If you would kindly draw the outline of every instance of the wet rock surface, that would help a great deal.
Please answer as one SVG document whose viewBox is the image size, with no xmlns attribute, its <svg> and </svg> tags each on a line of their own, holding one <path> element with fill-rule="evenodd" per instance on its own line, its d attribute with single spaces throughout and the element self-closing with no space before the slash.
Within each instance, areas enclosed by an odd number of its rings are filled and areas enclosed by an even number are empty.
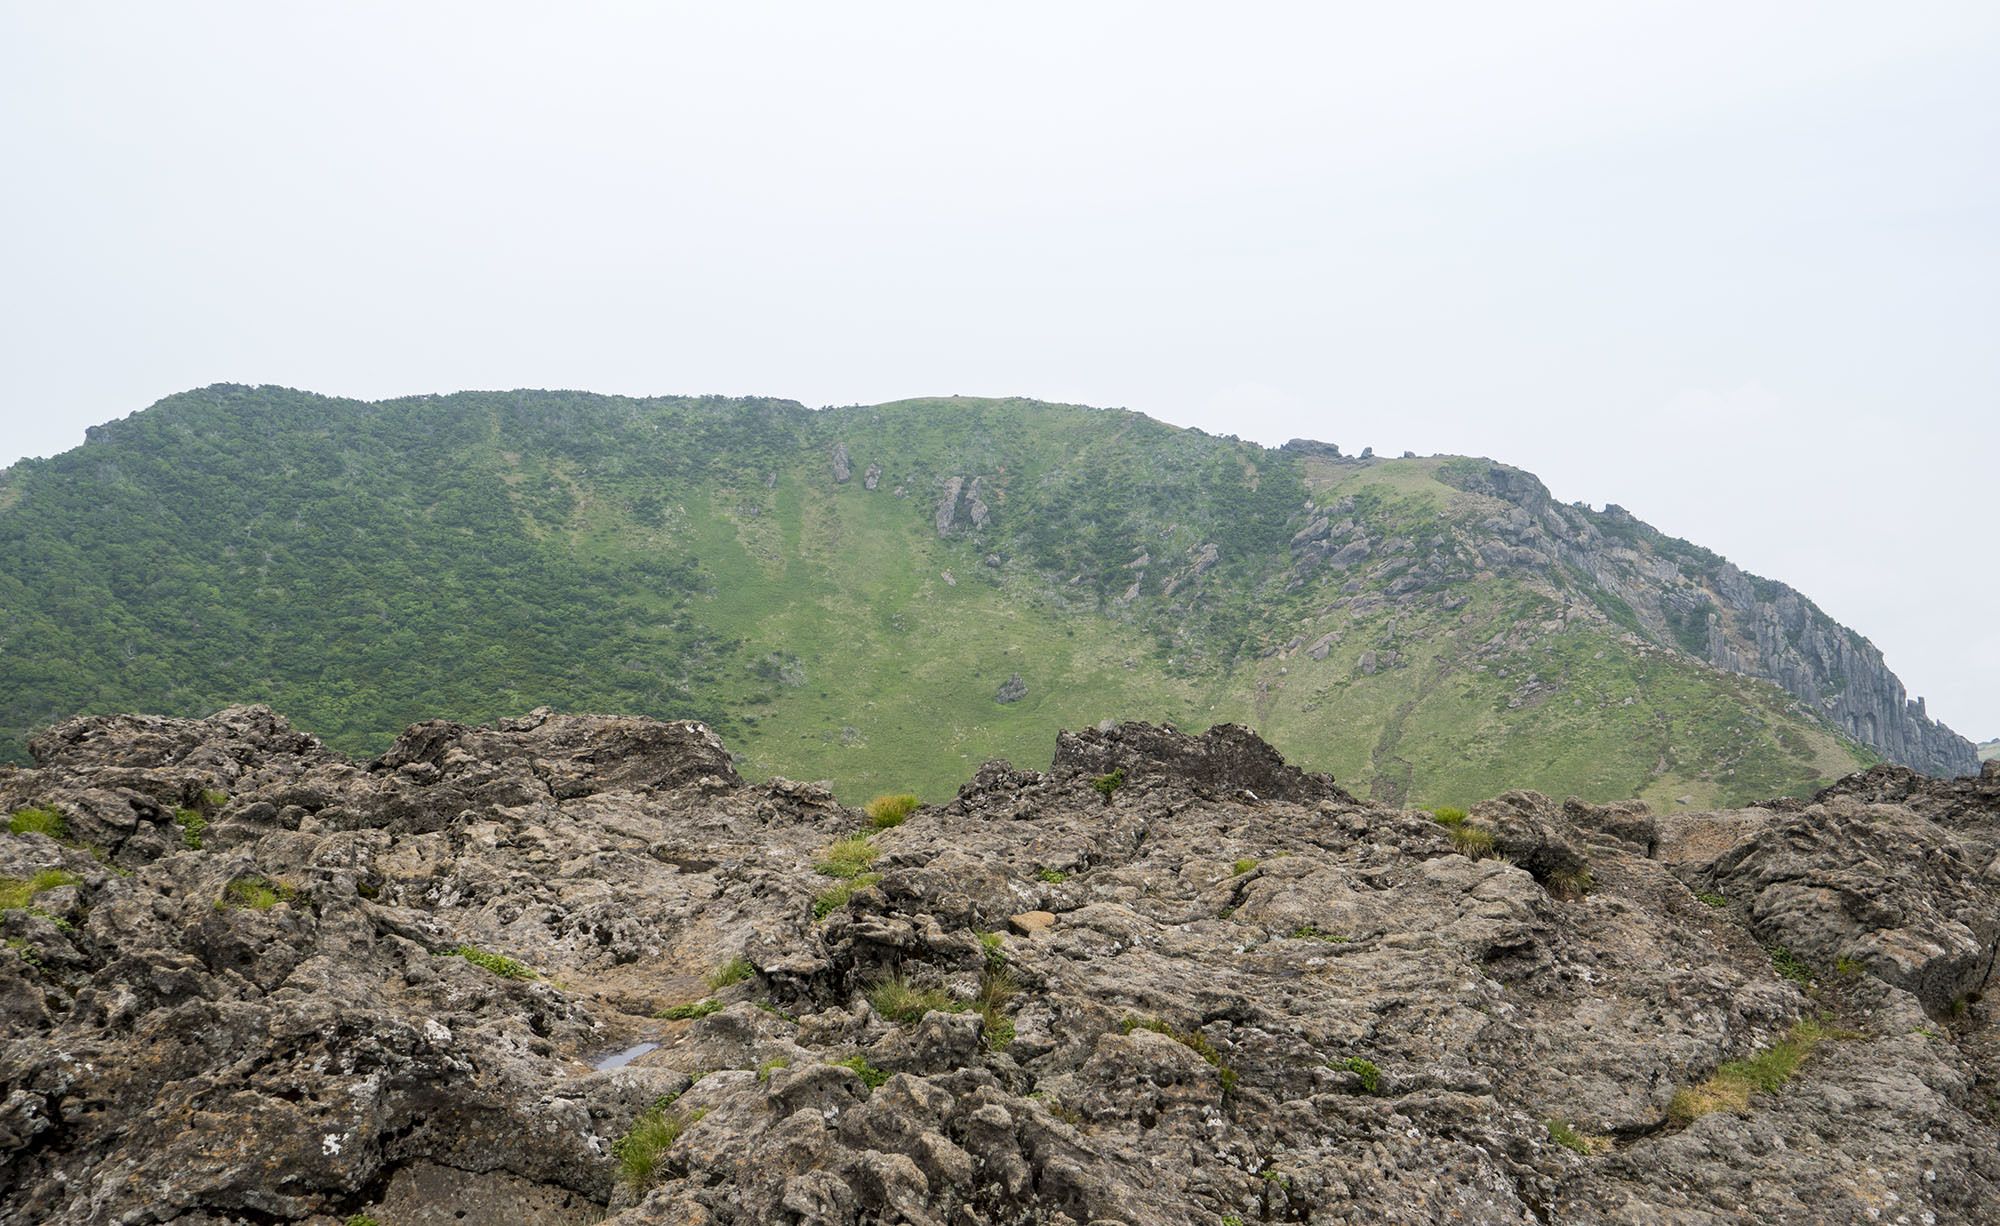
<svg viewBox="0 0 2000 1226">
<path fill-rule="evenodd" d="M 2000 775 L 1943 782 L 1878 768 L 1801 805 L 1665 815 L 1508 792 L 1454 822 L 1362 803 L 1235 726 L 1196 736 L 1136 723 L 1063 734 L 1047 773 L 990 762 L 954 798 L 880 831 L 813 784 L 738 779 L 720 742 L 700 724 L 539 712 L 489 728 L 420 723 L 373 763 L 348 762 L 260 707 L 200 719 L 72 719 L 35 739 L 36 767 L 0 771 L 0 812 L 31 814 L 0 840 L 0 1221 L 66 1223 L 462 1222 L 771 1223 L 1798 1223 L 1991 1221 L 2000 1186 L 1999 1069 L 1985 996 L 2000 934 Z M 1689 1094 L 1754 1064 L 1764 1079 L 1718 1109 L 1691 1110 Z"/>
</svg>

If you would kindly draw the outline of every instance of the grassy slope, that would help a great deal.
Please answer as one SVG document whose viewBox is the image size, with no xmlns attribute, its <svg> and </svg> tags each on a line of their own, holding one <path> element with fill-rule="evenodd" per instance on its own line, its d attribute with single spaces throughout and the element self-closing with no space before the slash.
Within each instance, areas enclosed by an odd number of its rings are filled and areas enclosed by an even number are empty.
<svg viewBox="0 0 2000 1226">
<path fill-rule="evenodd" d="M 830 779 L 848 799 L 905 787 L 938 799 L 990 755 L 1041 765 L 1058 729 L 1112 717 L 1257 726 L 1294 760 L 1413 803 L 1458 802 L 1514 785 L 1606 799 L 1737 801 L 1806 788 L 1866 760 L 1850 745 L 1790 713 L 1783 694 L 1643 644 L 1552 585 L 1471 581 L 1415 607 L 1385 602 L 1375 581 L 1289 583 L 1286 545 L 1303 501 L 1356 497 L 1374 522 L 1425 547 L 1495 508 L 1433 479 L 1439 459 L 1338 466 L 1172 429 L 1139 415 L 1024 402 L 916 401 L 814 414 L 774 403 L 638 402 L 564 394 L 460 396 L 369 407 L 285 392 L 187 396 L 130 422 L 116 438 L 1 479 L 0 541 L 16 550 L 0 569 L 0 702 L 13 727 L 80 709 L 205 710 L 229 701 L 267 700 L 352 752 L 373 752 L 404 722 L 433 715 L 485 720 L 542 703 L 704 718 L 718 724 L 753 772 Z M 931 517 L 942 477 L 979 474 L 996 522 L 985 534 L 938 539 Z M 1207 579 L 1164 591 L 1206 541 L 1223 543 L 1223 560 Z M 826 456 L 836 438 L 850 451 L 854 480 L 835 485 Z M 1285 644 L 1340 632 L 1323 661 Z M 1018 672 L 1028 697 L 999 705 L 994 690 Z M 1116 598 L 1142 572 L 1144 595 L 1130 606 Z M 885 468 L 879 490 L 862 488 L 868 463 Z M 1363 653 L 1397 660 L 1367 676 Z"/>
</svg>

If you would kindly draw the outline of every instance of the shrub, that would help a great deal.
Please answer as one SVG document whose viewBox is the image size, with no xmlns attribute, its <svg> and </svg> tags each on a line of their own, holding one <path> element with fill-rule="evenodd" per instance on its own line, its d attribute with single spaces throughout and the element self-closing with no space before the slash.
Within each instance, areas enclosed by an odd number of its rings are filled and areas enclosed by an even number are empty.
<svg viewBox="0 0 2000 1226">
<path fill-rule="evenodd" d="M 878 882 L 881 878 L 880 874 L 866 873 L 839 882 L 815 895 L 813 913 L 816 920 L 823 919 L 834 911 L 844 906 L 860 891 Z"/>
<path fill-rule="evenodd" d="M 14 834 L 42 834 L 54 839 L 64 839 L 67 834 L 66 822 L 61 813 L 52 807 L 27 807 L 12 812 L 7 829 Z"/>
<path fill-rule="evenodd" d="M 292 902 L 297 896 L 296 891 L 282 882 L 256 875 L 248 875 L 232 879 L 225 887 L 222 898 L 216 904 L 217 910 L 244 909 L 266 911 L 281 902 Z"/>
<path fill-rule="evenodd" d="M 711 997 L 697 1001 L 673 1006 L 660 1011 L 656 1016 L 664 1020 L 688 1020 L 706 1017 L 724 1008 L 723 1002 Z"/>
<path fill-rule="evenodd" d="M 880 850 L 870 843 L 867 834 L 857 833 L 836 841 L 825 849 L 825 858 L 815 866 L 818 874 L 844 879 L 857 878 L 867 873 L 869 867 L 880 854 Z"/>
<path fill-rule="evenodd" d="M 1111 801 L 1114 795 L 1126 782 L 1126 774 L 1123 768 L 1118 768 L 1108 773 L 1096 776 L 1091 781 L 1091 787 L 1099 793 L 1107 804 Z"/>
<path fill-rule="evenodd" d="M 174 822 L 181 829 L 183 845 L 187 848 L 197 850 L 202 848 L 202 834 L 207 824 L 206 818 L 196 809 L 183 807 L 175 810 Z"/>
<path fill-rule="evenodd" d="M 82 879 L 75 874 L 61 869 L 43 869 L 24 879 L 0 877 L 0 910 L 26 908 L 35 896 L 48 890 L 79 884 Z"/>
<path fill-rule="evenodd" d="M 506 956 L 485 951 L 471 945 L 461 944 L 448 951 L 445 956 L 456 956 L 501 978 L 512 980 L 531 980 L 537 978 L 537 973 L 525 964 Z"/>
<path fill-rule="evenodd" d="M 1233 865 L 1233 875 L 1239 876 L 1249 872 L 1257 867 L 1259 862 L 1253 858 L 1242 858 L 1235 861 Z"/>
<path fill-rule="evenodd" d="M 915 794 L 902 793 L 880 795 L 868 802 L 864 810 L 872 826 L 878 829 L 892 828 L 903 823 L 920 805 L 919 798 Z"/>
<path fill-rule="evenodd" d="M 1446 826 L 1458 826 L 1463 824 L 1468 816 L 1465 810 L 1448 806 L 1443 806 L 1432 811 L 1432 816 L 1435 821 Z"/>
<path fill-rule="evenodd" d="M 1495 842 L 1493 834 L 1483 828 L 1461 824 L 1449 827 L 1448 838 L 1453 848 L 1475 860 L 1485 858 L 1493 853 Z"/>
<path fill-rule="evenodd" d="M 1780 975 L 1801 985 L 1809 985 L 1815 980 L 1810 966 L 1784 946 L 1772 946 L 1768 952 L 1774 968 Z"/>
<path fill-rule="evenodd" d="M 638 1117 L 629 1131 L 614 1144 L 613 1153 L 618 1165 L 619 1176 L 634 1193 L 642 1192 L 656 1182 L 667 1155 L 687 1127 L 699 1119 L 703 1113 L 684 1115 L 673 1109 L 667 1100 L 661 1100 Z"/>
<path fill-rule="evenodd" d="M 1199 1031 L 1180 1031 L 1159 1018 L 1143 1019 L 1130 1016 L 1121 1022 L 1121 1032 L 1128 1034 L 1138 1029 L 1145 1029 L 1164 1035 L 1189 1048 L 1216 1069 L 1225 1094 L 1232 1093 L 1238 1081 L 1238 1074 L 1223 1061 L 1220 1054 Z"/>
<path fill-rule="evenodd" d="M 1376 1095 L 1380 1093 L 1381 1077 L 1379 1066 L 1367 1059 L 1356 1056 L 1351 1056 L 1342 1060 L 1330 1063 L 1329 1067 L 1353 1073 L 1358 1079 L 1364 1092 L 1370 1095 Z"/>
<path fill-rule="evenodd" d="M 1585 1133 L 1562 1119 L 1551 1118 L 1545 1122 L 1549 1135 L 1557 1144 L 1576 1153 L 1588 1156 L 1609 1149 L 1611 1144 L 1608 1138 Z"/>
<path fill-rule="evenodd" d="M 712 990 L 719 990 L 754 977 L 756 973 L 755 966 L 745 958 L 738 956 L 720 965 L 707 979 L 707 985 Z"/>
<path fill-rule="evenodd" d="M 886 1082 L 889 1076 L 887 1072 L 873 1065 L 863 1055 L 857 1055 L 844 1060 L 833 1062 L 834 1067 L 842 1067 L 854 1072 L 869 1089 L 877 1088 Z"/>
</svg>

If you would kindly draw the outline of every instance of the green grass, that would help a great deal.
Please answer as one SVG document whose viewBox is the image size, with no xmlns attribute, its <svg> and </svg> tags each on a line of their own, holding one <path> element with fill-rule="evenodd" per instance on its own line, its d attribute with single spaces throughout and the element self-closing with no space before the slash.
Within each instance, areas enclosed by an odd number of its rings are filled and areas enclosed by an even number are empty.
<svg viewBox="0 0 2000 1226">
<path fill-rule="evenodd" d="M 1444 806 L 1433 810 L 1432 815 L 1434 820 L 1443 825 L 1455 827 L 1463 824 L 1468 816 L 1465 810 L 1456 807 Z"/>
<path fill-rule="evenodd" d="M 67 836 L 67 824 L 61 813 L 53 808 L 28 807 L 13 811 L 8 824 L 9 832 L 15 834 L 40 834 L 60 840 Z"/>
<path fill-rule="evenodd" d="M 1287 934 L 1289 939 L 1308 939 L 1331 943 L 1348 943 L 1351 939 L 1344 935 L 1323 931 L 1310 923 L 1299 926 Z"/>
<path fill-rule="evenodd" d="M 345 1219 L 344 1226 L 383 1226 L 379 1219 L 368 1213 L 356 1213 Z"/>
<path fill-rule="evenodd" d="M 873 828 L 882 829 L 893 828 L 903 823 L 920 805 L 919 797 L 912 793 L 881 794 L 870 800 L 863 809 Z"/>
<path fill-rule="evenodd" d="M 1609 1138 L 1584 1133 L 1568 1122 L 1560 1119 L 1552 1118 L 1546 1121 L 1547 1130 L 1551 1139 L 1564 1148 L 1585 1156 L 1593 1155 L 1609 1149 L 1611 1145 Z"/>
<path fill-rule="evenodd" d="M 1669 1122 L 1685 1126 L 1704 1115 L 1723 1110 L 1746 1112 L 1755 1094 L 1778 1092 L 1796 1073 L 1819 1045 L 1826 1040 L 1848 1040 L 1863 1037 L 1855 1032 L 1831 1028 L 1816 1020 L 1804 1020 L 1794 1025 L 1784 1039 L 1743 1060 L 1724 1063 L 1703 1083 L 1677 1091 L 1668 1106 Z"/>
<path fill-rule="evenodd" d="M 687 1128 L 702 1117 L 702 1112 L 683 1114 L 663 1100 L 644 1112 L 634 1122 L 632 1126 L 612 1147 L 619 1178 L 634 1194 L 642 1193 L 657 1182 L 672 1148 Z"/>
<path fill-rule="evenodd" d="M 537 972 L 525 964 L 507 956 L 483 950 L 468 944 L 462 944 L 447 951 L 447 956 L 456 956 L 502 979 L 515 980 L 532 980 L 538 977 Z"/>
<path fill-rule="evenodd" d="M 758 1082 L 762 1084 L 768 1084 L 773 1074 L 777 1071 L 790 1068 L 790 1060 L 783 1057 L 776 1057 L 760 1062 L 756 1074 Z"/>
<path fill-rule="evenodd" d="M 989 971 L 995 971 L 1006 968 L 1007 963 L 1003 934 L 995 930 L 978 933 L 986 966 Z"/>
<path fill-rule="evenodd" d="M 692 1020 L 709 1016 L 721 1010 L 724 1006 L 723 1002 L 712 997 L 696 1001 L 668 1007 L 660 1011 L 656 1016 L 663 1020 Z"/>
<path fill-rule="evenodd" d="M 847 905 L 856 894 L 880 881 L 880 874 L 867 873 L 839 881 L 816 894 L 813 903 L 813 913 L 815 920 L 823 920 L 833 912 Z"/>
<path fill-rule="evenodd" d="M 49 890 L 81 883 L 81 878 L 73 873 L 58 869 L 47 869 L 38 871 L 26 878 L 0 877 L 0 910 L 27 908 L 34 897 Z"/>
<path fill-rule="evenodd" d="M 1036 877 L 1041 881 L 1052 884 L 1059 884 L 1068 880 L 1070 875 L 1068 872 L 1048 867 L 1042 867 L 1037 870 Z"/>
<path fill-rule="evenodd" d="M 1448 827 L 1447 836 L 1452 847 L 1463 854 L 1476 860 L 1489 856 L 1493 853 L 1495 842 L 1493 834 L 1484 828 L 1464 824 Z"/>
<path fill-rule="evenodd" d="M 1220 1053 L 1199 1031 L 1183 1031 L 1158 1018 L 1127 1017 L 1120 1024 L 1121 1032 L 1127 1034 L 1140 1029 L 1152 1031 L 1173 1039 L 1197 1054 L 1216 1069 L 1224 1095 L 1233 1093 L 1240 1076 L 1223 1059 Z"/>
<path fill-rule="evenodd" d="M 866 834 L 858 833 L 838 840 L 826 848 L 821 859 L 815 866 L 817 872 L 826 876 L 849 879 L 863 876 L 880 853 L 880 849 L 873 845 Z"/>
<path fill-rule="evenodd" d="M 1727 908 L 1728 902 L 1724 896 L 1718 893 L 1708 892 L 1703 892 L 1696 895 L 1697 899 L 1704 904 L 1712 908 L 1721 909 Z"/>
<path fill-rule="evenodd" d="M 753 978 L 756 974 L 756 967 L 746 958 L 739 956 L 722 963 L 707 979 L 707 986 L 713 991 L 719 991 L 740 982 Z"/>
<path fill-rule="evenodd" d="M 1232 864 L 1232 873 L 1236 876 L 1241 876 L 1255 869 L 1259 862 L 1253 858 L 1239 858 Z"/>
<path fill-rule="evenodd" d="M 1803 986 L 1810 986 L 1814 981 L 1815 977 L 1810 966 L 1784 946 L 1773 946 L 1768 951 L 1774 970 L 1783 977 Z"/>
<path fill-rule="evenodd" d="M 940 988 L 921 988 L 912 985 L 900 975 L 890 975 L 876 981 L 867 991 L 867 998 L 875 1012 L 886 1020 L 899 1023 L 915 1022 L 931 1011 L 961 1012 L 971 1007 Z"/>
<path fill-rule="evenodd" d="M 297 899 L 297 892 L 286 883 L 258 875 L 245 875 L 231 880 L 225 887 L 221 898 L 216 905 L 217 910 L 243 909 L 259 911 L 267 911 L 282 902 L 289 903 Z"/>
</svg>

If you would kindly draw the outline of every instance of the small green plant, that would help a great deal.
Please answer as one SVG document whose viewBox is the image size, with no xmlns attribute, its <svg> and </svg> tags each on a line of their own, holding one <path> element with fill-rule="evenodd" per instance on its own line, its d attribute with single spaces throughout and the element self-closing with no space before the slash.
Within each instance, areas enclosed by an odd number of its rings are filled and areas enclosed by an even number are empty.
<svg viewBox="0 0 2000 1226">
<path fill-rule="evenodd" d="M 825 849 L 824 858 L 815 867 L 818 874 L 843 879 L 852 879 L 867 875 L 869 867 L 880 853 L 865 833 L 856 833 L 836 841 Z"/>
<path fill-rule="evenodd" d="M 8 826 L 9 832 L 15 834 L 41 834 L 60 841 L 67 836 L 67 824 L 61 813 L 52 807 L 26 807 L 12 812 Z"/>
<path fill-rule="evenodd" d="M 1446 826 L 1458 826 L 1463 824 L 1468 816 L 1465 810 L 1448 806 L 1444 806 L 1432 810 L 1432 816 L 1435 821 Z"/>
<path fill-rule="evenodd" d="M 1138 1029 L 1153 1031 L 1172 1039 L 1193 1051 L 1217 1070 L 1223 1092 L 1227 1095 L 1233 1091 L 1239 1079 L 1238 1074 L 1224 1062 L 1220 1054 L 1199 1031 L 1181 1031 L 1161 1019 L 1128 1017 L 1120 1023 L 1122 1033 L 1129 1034 Z"/>
<path fill-rule="evenodd" d="M 1249 872 L 1256 868 L 1259 862 L 1253 858 L 1242 858 L 1235 861 L 1233 865 L 1233 875 L 1240 876 Z"/>
<path fill-rule="evenodd" d="M 881 880 L 880 874 L 866 873 L 840 881 L 817 894 L 814 899 L 813 912 L 815 920 L 822 920 L 836 910 L 847 905 L 856 894 Z"/>
<path fill-rule="evenodd" d="M 904 793 L 880 795 L 868 802 L 863 809 L 872 826 L 877 829 L 893 828 L 903 823 L 920 805 L 919 798 L 913 794 Z"/>
<path fill-rule="evenodd" d="M 660 1011 L 656 1016 L 663 1020 L 691 1020 L 710 1016 L 724 1007 L 723 1002 L 711 997 L 697 1001 L 668 1007 Z"/>
<path fill-rule="evenodd" d="M 1093 778 L 1090 786 L 1099 793 L 1106 803 L 1110 803 L 1114 795 L 1126 782 L 1126 773 L 1122 767 Z"/>
<path fill-rule="evenodd" d="M 1594 887 L 1594 878 L 1588 866 L 1582 866 L 1572 869 L 1560 869 L 1550 872 L 1544 883 L 1546 889 L 1555 897 L 1567 900 L 1579 899 L 1589 894 Z"/>
<path fill-rule="evenodd" d="M 204 789 L 198 794 L 197 803 L 205 812 L 212 813 L 218 810 L 227 804 L 229 798 L 226 792 L 216 789 Z"/>
<path fill-rule="evenodd" d="M 876 1013 L 886 1020 L 899 1023 L 916 1022 L 929 1012 L 963 1012 L 970 1006 L 941 988 L 920 988 L 910 984 L 901 974 L 891 974 L 878 980 L 867 990 L 867 999 Z"/>
<path fill-rule="evenodd" d="M 1810 985 L 1815 978 L 1809 965 L 1784 946 L 1773 946 L 1768 951 L 1774 968 L 1780 975 L 1801 985 Z"/>
<path fill-rule="evenodd" d="M 1356 1076 L 1364 1092 L 1370 1095 L 1380 1094 L 1381 1076 L 1379 1066 L 1367 1059 L 1356 1056 L 1351 1056 L 1331 1063 L 1329 1067 L 1350 1072 Z"/>
<path fill-rule="evenodd" d="M 1220 1226 L 1244 1226 L 1244 1222 L 1240 1215 L 1233 1213 L 1224 1213 L 1220 1219 Z"/>
<path fill-rule="evenodd" d="M 661 1100 L 638 1117 L 629 1131 L 614 1144 L 613 1151 L 621 1180 L 635 1193 L 642 1192 L 656 1182 L 670 1150 L 688 1126 L 701 1118 L 702 1112 L 685 1115 L 674 1109 L 667 1100 Z"/>
<path fill-rule="evenodd" d="M 501 978 L 512 980 L 531 980 L 537 978 L 537 973 L 524 963 L 503 955 L 482 950 L 469 944 L 462 944 L 447 951 L 446 956 L 456 956 Z"/>
<path fill-rule="evenodd" d="M 1609 1138 L 1584 1133 L 1563 1119 L 1551 1118 L 1545 1122 L 1550 1138 L 1559 1145 L 1576 1153 L 1587 1156 L 1598 1153 L 1610 1148 Z"/>
<path fill-rule="evenodd" d="M 774 1072 L 790 1068 L 790 1060 L 781 1056 L 761 1062 L 757 1069 L 757 1080 L 761 1083 L 768 1084 Z"/>
<path fill-rule="evenodd" d="M 39 951 L 25 938 L 16 937 L 7 939 L 5 943 L 7 948 L 14 951 L 27 963 L 31 966 L 40 966 L 42 961 Z"/>
<path fill-rule="evenodd" d="M 1493 854 L 1495 843 L 1494 835 L 1484 828 L 1463 824 L 1448 827 L 1448 839 L 1453 848 L 1472 859 L 1481 859 Z"/>
<path fill-rule="evenodd" d="M 201 812 L 195 809 L 183 807 L 175 810 L 174 822 L 180 828 L 183 845 L 188 849 L 199 850 L 203 847 L 202 835 L 206 828 L 208 822 Z"/>
<path fill-rule="evenodd" d="M 297 892 L 285 883 L 257 875 L 247 875 L 232 879 L 224 888 L 223 895 L 216 905 L 217 910 L 247 909 L 266 912 L 281 902 L 289 903 L 296 899 Z"/>
<path fill-rule="evenodd" d="M 990 964 L 982 977 L 980 991 L 976 1006 L 982 1020 L 984 1039 L 990 1049 L 997 1051 L 1003 1050 L 1013 1042 L 1016 1034 L 1015 1024 L 1005 1011 L 1007 1005 L 1019 992 L 1019 985 L 1012 971 L 1004 965 L 995 967 Z"/>
<path fill-rule="evenodd" d="M 0 910 L 26 908 L 34 897 L 44 892 L 61 887 L 80 884 L 81 880 L 76 874 L 60 869 L 43 869 L 26 878 L 12 878 L 0 877 Z"/>
<path fill-rule="evenodd" d="M 1291 1185 L 1290 1178 L 1277 1169 L 1273 1168 L 1264 1170 L 1260 1177 L 1267 1183 L 1289 1192 Z"/>
<path fill-rule="evenodd" d="M 1866 964 L 1861 960 L 1843 955 L 1836 958 L 1834 969 L 1837 975 L 1846 978 L 1852 978 L 1861 975 L 1866 969 Z"/>
<path fill-rule="evenodd" d="M 857 1055 L 844 1060 L 833 1062 L 834 1066 L 848 1069 L 856 1074 L 869 1089 L 878 1088 L 887 1081 L 889 1073 L 873 1065 L 863 1055 Z"/>
<path fill-rule="evenodd" d="M 1346 943 L 1351 940 L 1348 936 L 1322 931 L 1312 924 L 1303 924 L 1291 931 L 1288 935 L 1289 939 L 1309 939 L 1332 943 Z"/>
<path fill-rule="evenodd" d="M 1723 1110 L 1746 1111 L 1753 1093 L 1777 1091 L 1787 1082 L 1821 1042 L 1831 1039 L 1845 1040 L 1863 1037 L 1856 1032 L 1830 1028 L 1815 1020 L 1805 1020 L 1793 1025 L 1786 1038 L 1740 1061 L 1724 1062 L 1706 1082 L 1677 1091 L 1668 1105 L 1668 1119 L 1683 1126 L 1704 1115 Z"/>
<path fill-rule="evenodd" d="M 380 1220 L 370 1214 L 364 1212 L 351 1215 L 345 1220 L 344 1226 L 382 1226 Z"/>
<path fill-rule="evenodd" d="M 1004 947 L 1003 935 L 996 931 L 979 932 L 979 937 L 986 966 L 989 971 L 996 971 L 1004 968 L 1007 964 L 1007 958 Z"/>
<path fill-rule="evenodd" d="M 1722 894 L 1711 892 L 1704 892 L 1696 894 L 1697 900 L 1712 908 L 1722 909 L 1728 906 L 1727 900 Z"/>
<path fill-rule="evenodd" d="M 1044 867 L 1037 870 L 1036 876 L 1042 881 L 1053 884 L 1058 884 L 1067 880 L 1069 876 L 1067 872 L 1052 868 Z"/>
<path fill-rule="evenodd" d="M 707 978 L 707 985 L 712 990 L 717 991 L 754 977 L 756 973 L 754 965 L 745 958 L 738 956 L 722 964 Z"/>
</svg>

